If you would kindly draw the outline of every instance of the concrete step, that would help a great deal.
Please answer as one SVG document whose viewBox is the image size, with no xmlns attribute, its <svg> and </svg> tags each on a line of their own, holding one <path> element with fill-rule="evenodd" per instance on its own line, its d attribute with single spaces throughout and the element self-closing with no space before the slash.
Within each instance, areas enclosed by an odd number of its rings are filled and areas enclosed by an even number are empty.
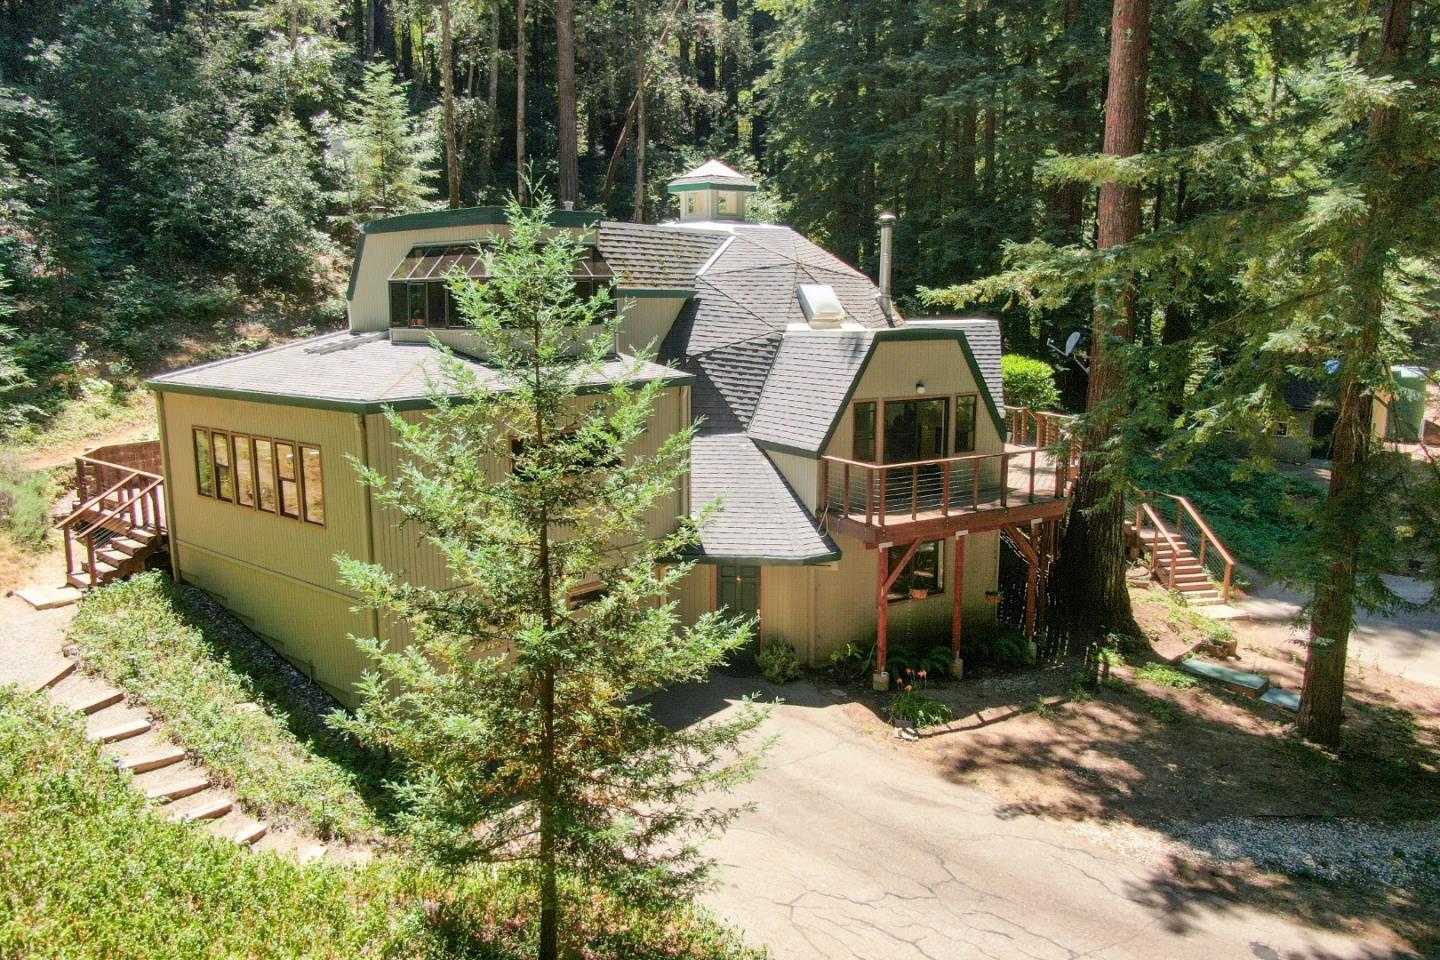
<svg viewBox="0 0 1440 960">
<path fill-rule="evenodd" d="M 269 831 L 269 824 L 259 821 L 252 821 L 241 826 L 232 833 L 231 838 L 237 843 L 247 846 L 253 845 L 266 835 Z"/>
<path fill-rule="evenodd" d="M 136 787 L 143 790 L 148 800 L 159 803 L 176 801 L 204 790 L 210 786 L 210 779 L 207 771 L 192 761 L 187 760 L 174 765 L 143 773 L 135 778 Z"/>
<path fill-rule="evenodd" d="M 77 673 L 73 673 L 52 687 L 50 697 L 58 705 L 89 715 L 123 701 L 123 692 L 107 683 L 96 678 Z"/>
<path fill-rule="evenodd" d="M 167 813 L 171 820 L 189 822 L 214 819 L 225 816 L 233 809 L 233 800 L 217 789 L 211 787 L 176 801 L 168 808 Z"/>
<path fill-rule="evenodd" d="M 142 773 L 162 768 L 180 762 L 185 759 L 186 755 L 183 749 L 176 747 L 170 747 L 148 754 L 141 754 L 128 758 L 117 758 L 117 769 L 134 773 Z"/>
<path fill-rule="evenodd" d="M 121 726 L 151 719 L 147 708 L 140 705 L 121 702 L 84 718 L 86 736 L 93 740 L 101 739 L 100 734 Z"/>
<path fill-rule="evenodd" d="M 1269 679 L 1262 675 L 1239 670 L 1198 658 L 1192 658 L 1179 663 L 1179 668 L 1196 676 L 1219 683 L 1227 688 L 1250 697 L 1259 697 L 1269 689 Z"/>
<path fill-rule="evenodd" d="M 101 729 L 90 735 L 90 739 L 103 743 L 113 743 L 140 735 L 150 731 L 153 725 L 150 720 L 133 720 L 106 728 Z"/>
<path fill-rule="evenodd" d="M 61 666 L 59 664 L 50 677 L 41 683 L 40 689 L 48 689 L 53 687 L 73 674 L 77 668 L 78 662 L 72 659 L 66 659 Z"/>
</svg>

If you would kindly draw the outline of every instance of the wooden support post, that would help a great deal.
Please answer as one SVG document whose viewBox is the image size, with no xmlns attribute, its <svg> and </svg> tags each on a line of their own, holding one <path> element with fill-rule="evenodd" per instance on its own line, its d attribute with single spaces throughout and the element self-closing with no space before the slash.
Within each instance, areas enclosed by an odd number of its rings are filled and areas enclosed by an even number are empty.
<svg viewBox="0 0 1440 960">
<path fill-rule="evenodd" d="M 1033 561 L 1028 565 L 1027 585 L 1026 630 L 1026 639 L 1033 642 L 1035 633 L 1035 619 L 1036 611 L 1038 571 L 1036 563 Z"/>
<path fill-rule="evenodd" d="M 963 675 L 962 640 L 965 551 L 967 537 L 963 531 L 954 538 L 954 573 L 952 587 L 952 676 L 959 680 Z"/>
<path fill-rule="evenodd" d="M 888 628 L 889 546 L 882 544 L 877 547 L 877 618 L 876 663 L 875 672 L 872 678 L 872 686 L 877 690 L 888 690 L 889 678 L 886 668 L 888 648 Z"/>
</svg>

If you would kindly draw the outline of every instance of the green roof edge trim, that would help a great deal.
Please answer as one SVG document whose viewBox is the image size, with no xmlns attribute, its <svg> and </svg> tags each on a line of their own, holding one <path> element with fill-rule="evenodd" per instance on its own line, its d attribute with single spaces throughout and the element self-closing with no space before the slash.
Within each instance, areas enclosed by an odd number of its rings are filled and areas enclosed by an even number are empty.
<svg viewBox="0 0 1440 960">
<path fill-rule="evenodd" d="M 786 558 L 701 554 L 686 558 L 697 565 L 706 565 L 729 564 L 763 566 L 809 566 L 830 563 L 840 560 L 843 555 L 838 550 L 803 558 Z"/>
<path fill-rule="evenodd" d="M 499 225 L 508 223 L 504 208 L 497 206 L 480 206 L 467 208 L 432 210 L 398 215 L 369 221 L 362 226 L 362 233 L 384 233 L 452 226 Z M 562 227 L 589 227 L 597 225 L 603 217 L 600 213 L 591 211 L 555 210 L 548 219 L 552 225 Z"/>
<path fill-rule="evenodd" d="M 239 390 L 151 380 L 145 384 L 148 389 L 161 393 L 174 393 L 303 408 L 365 414 L 381 413 L 387 410 L 405 411 L 428 409 L 434 407 L 428 397 L 403 398 L 391 401 L 346 400 Z M 593 395 L 607 392 L 614 386 L 611 382 L 579 385 L 577 395 Z M 690 385 L 696 378 L 688 374 L 657 378 L 667 387 Z M 650 383 L 656 380 L 637 380 L 636 383 Z M 452 400 L 462 399 L 456 395 Z"/>
<path fill-rule="evenodd" d="M 615 298 L 633 298 L 637 299 L 652 298 L 673 298 L 688 299 L 695 296 L 697 291 L 691 288 L 655 288 L 645 287 L 617 286 L 613 290 Z"/>
<path fill-rule="evenodd" d="M 673 183 L 667 186 L 667 192 L 671 194 L 693 191 L 711 189 L 735 192 L 757 192 L 758 186 L 754 184 L 731 184 L 714 181 L 698 181 L 687 183 Z"/>
<path fill-rule="evenodd" d="M 945 329 L 928 329 L 902 327 L 875 330 L 869 338 L 870 344 L 864 359 L 851 381 L 821 442 L 819 450 L 807 450 L 751 438 L 759 445 L 768 449 L 792 453 L 814 459 L 819 457 L 828 446 L 866 371 L 880 342 L 889 341 L 954 340 L 958 342 L 991 418 L 1002 441 L 1005 436 L 1004 424 L 962 329 L 957 328 Z"/>
</svg>

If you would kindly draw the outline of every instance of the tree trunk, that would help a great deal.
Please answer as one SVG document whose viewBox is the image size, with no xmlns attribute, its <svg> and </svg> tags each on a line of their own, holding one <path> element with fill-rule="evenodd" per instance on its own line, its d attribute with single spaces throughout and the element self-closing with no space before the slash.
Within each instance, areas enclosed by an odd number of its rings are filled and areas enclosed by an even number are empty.
<svg viewBox="0 0 1440 960">
<path fill-rule="evenodd" d="M 562 207 L 577 205 L 579 201 L 577 120 L 574 33 L 574 0 L 556 0 L 555 11 L 556 24 L 558 105 L 557 113 L 559 168 L 557 195 Z"/>
<path fill-rule="evenodd" d="M 1121 367 L 1110 354 L 1109 339 L 1134 340 L 1135 291 L 1128 286 L 1114 294 L 1115 302 L 1106 307 L 1106 291 L 1097 291 L 1097 307 L 1094 311 L 1082 460 L 1067 519 L 1066 528 L 1052 586 L 1056 600 L 1050 607 L 1065 619 L 1069 634 L 1101 635 L 1108 631 L 1133 632 L 1134 624 L 1124 573 L 1123 496 L 1111 477 L 1100 475 L 1119 417 L 1112 403 L 1120 389 Z M 1115 0 L 1112 12 L 1111 47 L 1105 121 L 1104 153 L 1122 157 L 1139 153 L 1143 147 L 1149 32 L 1149 0 Z M 1099 248 L 1106 249 L 1127 243 L 1139 235 L 1142 201 L 1138 188 L 1109 181 L 1101 186 L 1099 205 Z"/>
<path fill-rule="evenodd" d="M 1344 673 L 1355 606 L 1355 585 L 1362 537 L 1375 493 L 1368 488 L 1373 394 L 1362 370 L 1377 357 L 1382 333 L 1385 273 L 1391 245 L 1390 228 L 1391 184 L 1398 180 L 1396 146 L 1400 116 L 1394 107 L 1381 106 L 1372 113 L 1368 133 L 1371 156 L 1369 211 L 1354 254 L 1351 282 L 1355 303 L 1353 347 L 1341 352 L 1340 397 L 1332 451 L 1332 474 L 1321 525 L 1323 572 L 1315 591 L 1308 652 L 1297 727 L 1305 739 L 1332 747 L 1340 744 L 1344 693 Z M 1390 73 L 1404 54 L 1410 32 L 1412 0 L 1388 0 L 1385 11 L 1376 73 Z"/>
<path fill-rule="evenodd" d="M 526 0 L 517 0 L 516 75 L 517 90 L 516 99 L 516 166 L 517 184 L 516 197 L 521 204 L 528 204 L 528 186 L 526 170 L 526 90 L 525 67 L 527 42 L 526 29 Z"/>
<path fill-rule="evenodd" d="M 987 202 L 992 201 L 995 196 L 997 182 L 996 171 L 996 155 L 997 123 L 996 108 L 993 100 L 985 107 L 982 138 L 984 164 L 983 183 L 983 191 Z"/>
<path fill-rule="evenodd" d="M 1072 55 L 1062 71 L 1059 105 L 1062 116 L 1062 153 L 1077 154 L 1085 152 L 1085 122 L 1084 117 L 1086 88 L 1082 79 L 1084 66 L 1071 50 Z M 1080 241 L 1086 185 L 1071 181 L 1060 186 L 1056 192 L 1055 207 L 1056 228 L 1061 243 L 1076 243 Z M 1083 0 L 1064 0 L 1063 25 L 1065 42 L 1073 46 L 1080 42 L 1080 22 Z"/>
<path fill-rule="evenodd" d="M 453 40 L 451 30 L 450 0 L 440 0 L 441 28 L 441 66 L 442 95 L 446 143 L 447 178 L 449 207 L 455 209 L 461 207 L 461 172 L 459 152 L 457 146 L 453 66 Z"/>
<path fill-rule="evenodd" d="M 499 97 L 501 0 L 493 0 L 489 28 L 489 58 L 487 82 L 487 108 L 485 158 L 482 173 L 482 185 L 488 185 L 497 159 L 497 149 L 500 138 Z"/>
<path fill-rule="evenodd" d="M 637 223 L 645 223 L 646 207 L 646 179 L 645 166 L 648 134 L 646 103 L 647 59 L 649 51 L 646 28 L 648 13 L 646 0 L 636 0 L 634 9 L 636 21 L 635 35 L 639 48 L 636 54 L 636 101 L 637 105 L 633 210 L 632 220 Z"/>
</svg>

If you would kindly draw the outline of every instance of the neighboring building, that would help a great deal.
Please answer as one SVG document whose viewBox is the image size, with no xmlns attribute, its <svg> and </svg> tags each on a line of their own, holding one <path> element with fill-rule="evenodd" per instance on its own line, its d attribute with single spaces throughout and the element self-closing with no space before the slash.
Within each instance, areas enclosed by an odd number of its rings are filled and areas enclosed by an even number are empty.
<svg viewBox="0 0 1440 960">
<path fill-rule="evenodd" d="M 994 629 L 1001 531 L 1030 562 L 1031 618 L 1069 477 L 1036 448 L 1006 447 L 998 324 L 985 319 L 906 323 L 870 279 L 786 227 L 746 223 L 743 202 L 755 184 L 713 160 L 670 185 L 681 200 L 681 222 L 657 226 L 612 222 L 574 211 L 555 214 L 556 227 L 581 231 L 593 242 L 575 274 L 579 285 L 612 284 L 623 319 L 618 350 L 628 355 L 658 344 L 658 357 L 637 375 L 666 384 L 640 454 L 697 417 L 704 419 L 693 445 L 691 473 L 651 514 L 647 535 L 659 535 L 716 500 L 724 501 L 677 601 L 687 622 L 719 606 L 760 616 L 762 642 L 788 641 L 813 665 L 849 643 L 868 646 L 879 638 L 882 669 L 888 638 L 960 645 L 962 632 Z M 508 229 L 498 208 L 474 208 L 392 217 L 365 225 L 348 291 L 350 329 L 153 378 L 159 411 L 172 561 L 177 577 L 205 589 L 346 704 L 366 663 L 348 636 L 375 635 L 403 644 L 406 631 L 365 610 L 339 582 L 333 558 L 339 553 L 383 564 L 412 581 L 443 587 L 448 575 L 438 555 L 397 523 L 357 479 L 351 461 L 393 473 L 399 456 L 384 410 L 424 417 L 427 379 L 438 367 L 431 336 L 474 358 L 472 335 L 457 319 L 442 278 L 454 268 L 484 280 L 475 245 Z M 486 464 L 497 478 L 509 464 Z M 612 372 L 632 366 L 617 357 Z"/>
</svg>

